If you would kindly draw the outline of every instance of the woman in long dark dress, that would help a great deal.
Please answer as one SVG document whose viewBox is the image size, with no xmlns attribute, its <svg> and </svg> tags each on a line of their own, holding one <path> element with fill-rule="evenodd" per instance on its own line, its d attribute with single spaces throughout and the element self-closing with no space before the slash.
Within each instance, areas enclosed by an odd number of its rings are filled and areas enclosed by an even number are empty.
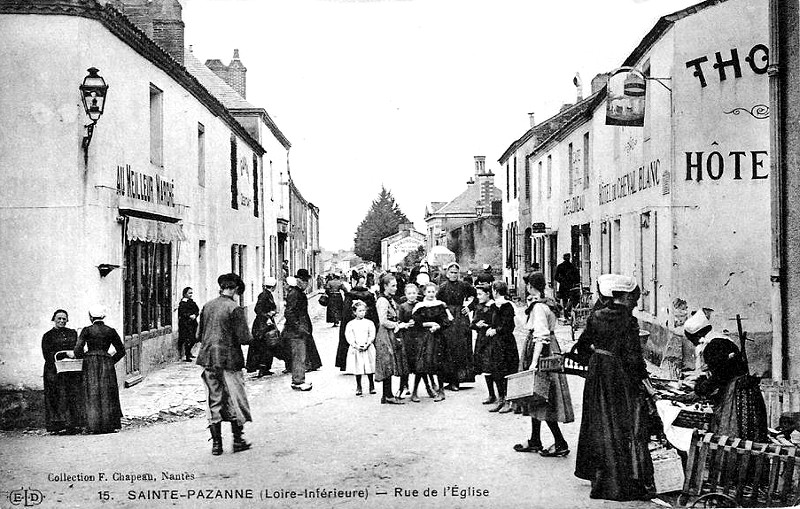
<svg viewBox="0 0 800 509">
<path fill-rule="evenodd" d="M 178 347 L 179 355 L 185 355 L 185 361 L 189 362 L 194 358 L 191 354 L 192 347 L 197 341 L 196 335 L 198 324 L 197 319 L 199 315 L 199 307 L 192 298 L 194 292 L 190 286 L 183 289 L 182 298 L 178 307 Z"/>
<path fill-rule="evenodd" d="M 489 353 L 487 367 L 491 377 L 497 385 L 499 398 L 498 403 L 490 412 L 508 413 L 512 411 L 510 403 L 505 400 L 507 383 L 505 376 L 517 372 L 519 361 L 519 356 L 515 338 L 513 334 L 515 327 L 515 309 L 513 304 L 507 300 L 508 294 L 508 286 L 503 281 L 496 281 L 491 285 L 493 298 L 491 323 L 485 334 L 491 345 Z"/>
<path fill-rule="evenodd" d="M 339 326 L 339 324 L 342 320 L 343 308 L 343 297 L 342 292 L 343 288 L 343 284 L 339 276 L 334 274 L 331 280 L 326 283 L 325 288 L 326 295 L 328 296 L 328 303 L 326 309 L 326 321 L 333 324 L 334 327 Z"/>
<path fill-rule="evenodd" d="M 275 356 L 282 357 L 280 348 L 271 348 L 267 342 L 267 334 L 277 329 L 274 318 L 277 312 L 277 307 L 272 292 L 277 284 L 276 277 L 266 277 L 263 290 L 258 297 L 254 310 L 256 315 L 252 327 L 253 340 L 248 349 L 246 368 L 249 373 L 257 371 L 257 377 L 262 377 L 273 374 L 270 370 Z"/>
<path fill-rule="evenodd" d="M 714 405 L 714 419 L 708 431 L 740 439 L 766 443 L 768 439 L 766 408 L 757 377 L 750 376 L 747 364 L 736 345 L 727 338 L 713 338 L 705 345 L 702 355 L 710 373 L 708 378 L 702 377 L 697 381 L 695 392 L 700 396 L 710 398 Z"/>
<path fill-rule="evenodd" d="M 499 381 L 494 379 L 491 373 L 493 371 L 491 361 L 494 338 L 486 336 L 486 332 L 491 326 L 494 312 L 491 297 L 491 290 L 489 285 L 481 284 L 476 287 L 476 294 L 477 302 L 471 327 L 477 333 L 476 338 L 474 356 L 476 374 L 484 374 L 489 396 L 482 403 L 488 405 L 497 403 L 497 396 L 495 390 L 495 386 L 499 387 Z"/>
<path fill-rule="evenodd" d="M 375 297 L 366 286 L 366 276 L 359 275 L 353 288 L 345 292 L 344 309 L 341 325 L 339 332 L 339 340 L 336 357 L 335 366 L 340 368 L 341 372 L 346 370 L 346 362 L 349 345 L 345 337 L 345 329 L 348 322 L 354 318 L 351 311 L 352 303 L 356 300 L 360 300 L 367 305 L 367 312 L 365 318 L 371 320 L 375 326 L 376 332 L 379 325 L 378 320 Z"/>
<path fill-rule="evenodd" d="M 460 266 L 454 262 L 447 266 L 446 273 L 447 280 L 441 286 L 437 294 L 437 298 L 445 303 L 452 317 L 452 322 L 448 328 L 444 330 L 443 335 L 445 344 L 442 371 L 447 390 L 458 391 L 460 382 L 474 382 L 474 370 L 472 346 L 472 335 L 470 327 L 469 308 L 473 301 L 476 294 L 474 287 L 464 282 L 459 280 Z"/>
<path fill-rule="evenodd" d="M 396 304 L 394 298 L 397 288 L 397 282 L 393 275 L 387 274 L 380 279 L 381 292 L 376 304 L 379 320 L 379 327 L 375 336 L 376 362 L 375 381 L 382 382 L 383 390 L 381 404 L 403 404 L 402 400 L 393 396 L 392 387 L 392 376 L 404 377 L 408 375 L 408 366 L 406 360 L 406 355 L 403 343 L 396 336 L 397 332 L 411 327 L 408 323 L 399 323 Z"/>
<path fill-rule="evenodd" d="M 86 414 L 86 428 L 89 433 L 108 433 L 120 429 L 122 414 L 119 399 L 119 392 L 114 364 L 125 356 L 125 347 L 116 330 L 104 324 L 105 311 L 100 307 L 90 309 L 89 316 L 92 324 L 82 330 L 74 350 L 75 357 L 84 358 L 83 365 L 84 391 Z M 109 354 L 109 346 L 114 346 L 115 351 L 114 355 Z"/>
<path fill-rule="evenodd" d="M 436 298 L 438 289 L 436 285 L 428 282 L 423 288 L 423 300 L 415 305 L 412 315 L 414 324 L 410 331 L 419 338 L 419 347 L 415 362 L 416 366 L 416 373 L 411 400 L 418 399 L 417 392 L 421 377 L 429 376 L 431 391 L 429 395 L 437 402 L 445 399 L 442 382 L 442 366 L 446 347 L 442 332 L 451 324 L 446 305 Z"/>
<path fill-rule="evenodd" d="M 58 373 L 55 364 L 55 356 L 57 352 L 68 351 L 67 357 L 74 357 L 73 351 L 77 342 L 77 332 L 73 329 L 67 328 L 68 318 L 67 311 L 60 309 L 54 312 L 52 319 L 54 327 L 43 335 L 41 346 L 44 359 L 43 381 L 44 389 L 46 430 L 53 433 L 64 431 L 69 434 L 77 433 L 84 422 L 82 373 L 78 371 Z"/>
<path fill-rule="evenodd" d="M 641 293 L 633 277 L 606 274 L 598 277 L 598 286 L 605 301 L 604 305 L 596 306 L 587 320 L 586 328 L 572 351 L 578 360 L 588 361 L 588 371 L 584 389 L 582 419 L 578 443 L 575 476 L 592 482 L 590 497 L 620 501 L 652 498 L 654 492 L 653 466 L 648 447 L 649 427 L 646 397 L 654 391 L 649 381 L 640 343 L 638 320 L 631 314 Z"/>
</svg>

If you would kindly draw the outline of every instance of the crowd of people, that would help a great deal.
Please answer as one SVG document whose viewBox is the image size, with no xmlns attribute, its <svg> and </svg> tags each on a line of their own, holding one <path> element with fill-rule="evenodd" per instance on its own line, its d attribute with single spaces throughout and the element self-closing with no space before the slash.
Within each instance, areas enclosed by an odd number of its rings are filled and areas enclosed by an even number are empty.
<svg viewBox="0 0 800 509">
<path fill-rule="evenodd" d="M 514 451 L 550 457 L 566 457 L 571 449 L 559 426 L 576 420 L 565 373 L 543 369 L 542 360 L 562 352 L 555 333 L 562 307 L 552 297 L 542 272 L 532 272 L 525 277 L 526 301 L 523 323 L 526 338 L 519 349 L 515 334 L 517 312 L 506 283 L 494 280 L 490 265 L 477 275 L 464 274 L 457 263 L 449 263 L 437 275 L 424 262 L 408 273 L 401 265 L 381 274 L 354 272 L 348 275 L 330 275 L 322 285 L 327 322 L 341 328 L 334 366 L 355 378 L 355 395 L 376 394 L 376 382 L 381 384 L 381 404 L 420 403 L 420 381 L 434 403 L 446 400 L 445 391 L 456 392 L 482 374 L 486 383 L 488 412 L 522 413 L 531 417 L 530 438 L 513 446 Z M 607 273 L 597 279 L 598 298 L 576 343 L 565 356 L 588 367 L 584 388 L 575 475 L 592 483 L 590 497 L 613 500 L 648 499 L 654 495 L 654 472 L 649 447 L 655 417 L 651 403 L 658 396 L 650 381 L 639 337 L 639 324 L 633 313 L 641 294 L 635 278 Z M 306 293 L 312 276 L 304 268 L 285 278 L 284 327 L 277 329 L 276 278 L 268 277 L 255 306 L 255 318 L 251 329 L 235 296 L 244 292 L 244 282 L 234 273 L 219 276 L 219 296 L 200 308 L 192 299 L 192 288 L 184 288 L 179 307 L 178 350 L 190 362 L 193 344 L 200 342 L 197 360 L 207 392 L 207 412 L 214 456 L 222 453 L 221 423 L 231 422 L 234 453 L 250 449 L 242 430 L 251 417 L 242 370 L 269 376 L 274 358 L 283 359 L 294 391 L 312 390 L 304 375 L 322 366 L 314 340 Z M 96 306 L 89 311 L 90 325 L 78 333 L 66 327 L 70 316 L 61 308 L 52 315 L 54 326 L 42 338 L 47 429 L 55 433 L 107 433 L 119 429 L 122 415 L 114 366 L 126 353 L 118 333 L 104 323 L 105 311 Z M 756 378 L 749 375 L 746 358 L 729 338 L 715 332 L 702 310 L 685 321 L 685 337 L 697 346 L 696 395 L 713 400 L 716 414 L 710 430 L 746 440 L 766 441 L 766 411 Z M 508 398 L 508 376 L 533 372 L 533 389 L 523 397 Z M 576 276 L 566 267 L 559 276 L 562 286 L 555 296 L 568 301 Z M 59 370 L 59 359 L 82 359 L 81 370 Z M 540 434 L 543 421 L 554 439 L 546 448 Z M 245 360 L 241 345 L 250 345 Z"/>
</svg>

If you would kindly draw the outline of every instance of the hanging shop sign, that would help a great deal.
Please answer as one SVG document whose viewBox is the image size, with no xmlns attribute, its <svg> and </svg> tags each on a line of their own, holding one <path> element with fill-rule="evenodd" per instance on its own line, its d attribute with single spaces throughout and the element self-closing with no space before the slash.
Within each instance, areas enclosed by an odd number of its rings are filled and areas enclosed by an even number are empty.
<svg viewBox="0 0 800 509">
<path fill-rule="evenodd" d="M 640 127 L 644 126 L 646 82 L 645 76 L 638 70 L 628 67 L 622 67 L 612 71 L 608 79 L 607 90 L 607 99 L 606 124 L 619 126 Z"/>
<path fill-rule="evenodd" d="M 531 233 L 534 234 L 541 234 L 546 233 L 546 227 L 545 223 L 541 222 L 535 222 L 537 223 L 532 223 L 531 229 Z"/>
</svg>

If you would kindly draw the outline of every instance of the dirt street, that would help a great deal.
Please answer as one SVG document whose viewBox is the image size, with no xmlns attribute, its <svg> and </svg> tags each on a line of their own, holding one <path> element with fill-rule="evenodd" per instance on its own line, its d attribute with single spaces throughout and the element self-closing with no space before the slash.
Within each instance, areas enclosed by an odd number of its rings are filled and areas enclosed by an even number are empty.
<svg viewBox="0 0 800 509">
<path fill-rule="evenodd" d="M 480 401 L 486 396 L 483 381 L 457 393 L 448 392 L 445 402 L 435 403 L 428 398 L 401 406 L 380 405 L 380 393 L 356 397 L 354 380 L 333 367 L 339 331 L 324 322 L 324 316 L 313 298 L 316 342 L 324 363 L 322 370 L 307 375 L 315 388 L 306 394 L 290 390 L 288 374 L 248 381 L 247 387 L 254 421 L 246 426 L 246 438 L 255 444 L 252 450 L 232 454 L 229 426 L 224 424 L 225 453 L 213 458 L 204 417 L 125 430 L 115 434 L 92 436 L 38 436 L 4 433 L 0 450 L 0 507 L 19 507 L 6 497 L 27 497 L 31 504 L 37 503 L 37 489 L 44 497 L 38 507 L 343 507 L 494 507 L 656 507 L 649 502 L 622 504 L 588 499 L 589 485 L 573 476 L 578 422 L 563 427 L 573 451 L 567 458 L 552 459 L 512 451 L 512 445 L 528 438 L 530 423 L 528 416 L 488 413 Z M 581 379 L 569 376 L 576 414 L 580 418 Z M 548 431 L 542 431 L 546 446 L 552 441 Z"/>
</svg>

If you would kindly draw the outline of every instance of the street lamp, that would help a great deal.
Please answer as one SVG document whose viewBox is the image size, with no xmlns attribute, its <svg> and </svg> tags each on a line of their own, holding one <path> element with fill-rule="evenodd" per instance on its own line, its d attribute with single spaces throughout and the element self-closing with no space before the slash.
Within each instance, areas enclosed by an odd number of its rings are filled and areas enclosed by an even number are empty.
<svg viewBox="0 0 800 509">
<path fill-rule="evenodd" d="M 99 69 L 92 67 L 88 69 L 89 74 L 84 79 L 82 84 L 79 88 L 81 92 L 83 105 L 86 113 L 92 122 L 85 126 L 86 132 L 83 138 L 82 146 L 84 150 L 84 155 L 85 163 L 88 159 L 88 148 L 92 138 L 94 126 L 103 114 L 108 86 L 103 78 L 97 74 Z"/>
</svg>

